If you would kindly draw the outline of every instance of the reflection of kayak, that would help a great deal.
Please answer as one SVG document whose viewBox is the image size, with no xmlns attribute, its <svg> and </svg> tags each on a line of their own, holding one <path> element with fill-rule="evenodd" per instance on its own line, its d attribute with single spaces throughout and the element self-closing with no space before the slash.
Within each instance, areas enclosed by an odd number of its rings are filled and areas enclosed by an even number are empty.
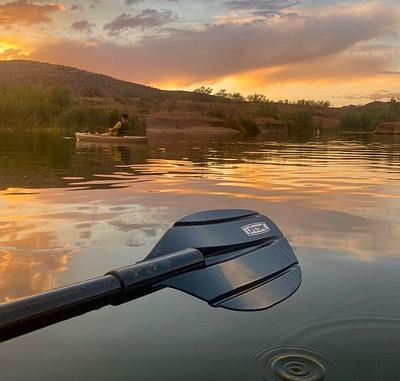
<svg viewBox="0 0 400 381">
<path fill-rule="evenodd" d="M 127 144 L 138 143 L 147 143 L 149 137 L 143 136 L 108 136 L 86 133 L 80 133 L 76 132 L 75 135 L 77 141 L 84 141 L 99 142 L 108 143 L 106 142 L 115 143 Z"/>
</svg>

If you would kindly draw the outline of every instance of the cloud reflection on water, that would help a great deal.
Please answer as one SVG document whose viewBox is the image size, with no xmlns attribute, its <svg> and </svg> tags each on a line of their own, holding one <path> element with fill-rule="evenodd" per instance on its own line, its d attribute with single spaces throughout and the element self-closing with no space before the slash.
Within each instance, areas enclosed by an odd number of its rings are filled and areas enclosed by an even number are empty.
<svg viewBox="0 0 400 381">
<path fill-rule="evenodd" d="M 255 142 L 251 144 L 228 144 L 212 140 L 203 145 L 197 141 L 179 143 L 173 138 L 151 142 L 148 153 L 132 153 L 127 161 L 121 162 L 113 149 L 79 147 L 71 160 L 72 166 L 62 173 L 65 188 L 8 188 L 1 193 L 0 206 L 2 215 L 0 227 L 0 300 L 5 301 L 42 291 L 63 283 L 61 274 L 71 272 L 71 261 L 75 262 L 74 269 L 83 261 L 83 252 L 95 255 L 96 251 L 103 247 L 110 248 L 116 262 L 129 260 L 121 254 L 127 247 L 136 248 L 151 247 L 161 236 L 169 224 L 186 214 L 203 209 L 228 208 L 250 208 L 269 216 L 280 226 L 295 247 L 319 249 L 322 257 L 330 250 L 343 253 L 345 258 L 360 261 L 378 261 L 388 257 L 398 256 L 396 249 L 399 245 L 399 178 L 400 146 L 393 144 L 337 141 L 303 143 Z M 85 155 L 97 161 L 97 167 L 91 162 L 89 169 L 100 173 L 83 170 Z M 160 142 L 166 151 L 158 151 Z M 88 273 L 81 269 L 83 277 Z"/>
</svg>

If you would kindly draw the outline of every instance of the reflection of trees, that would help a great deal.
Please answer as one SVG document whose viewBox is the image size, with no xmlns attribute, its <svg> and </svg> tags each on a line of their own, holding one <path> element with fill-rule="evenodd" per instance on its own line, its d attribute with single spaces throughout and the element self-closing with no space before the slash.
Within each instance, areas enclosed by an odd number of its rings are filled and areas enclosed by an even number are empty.
<svg viewBox="0 0 400 381">
<path fill-rule="evenodd" d="M 14 133 L 2 134 L 0 140 L 0 189 L 15 188 L 60 188 L 68 186 L 69 180 L 62 177 L 81 177 L 88 180 L 93 179 L 93 174 L 110 174 L 114 172 L 116 164 L 144 163 L 146 159 L 146 152 L 142 149 L 131 149 L 126 147 L 106 146 L 80 146 L 76 149 L 74 141 L 65 139 L 56 134 L 52 134 L 27 132 L 23 135 Z"/>
<path fill-rule="evenodd" d="M 27 132 L 23 134 L 19 133 L 2 133 L 0 137 L 0 189 L 4 189 L 17 187 L 30 188 L 40 188 L 57 186 L 61 186 L 62 182 L 60 179 L 59 172 L 70 166 L 73 150 L 73 146 L 56 134 L 38 133 L 29 133 Z"/>
<path fill-rule="evenodd" d="M 331 143 L 336 137 L 322 135 L 316 142 L 314 136 L 275 134 L 261 135 L 248 139 L 232 135 L 226 136 L 215 134 L 161 133 L 151 133 L 148 146 L 121 146 L 108 144 L 76 143 L 72 140 L 67 140 L 56 134 L 28 133 L 19 136 L 14 133 L 1 134 L 0 145 L 0 189 L 15 188 L 39 188 L 68 187 L 75 176 L 92 188 L 107 188 L 111 184 L 96 182 L 98 175 L 111 177 L 116 173 L 124 172 L 123 167 L 131 167 L 130 175 L 149 175 L 148 166 L 149 160 L 184 161 L 196 168 L 204 168 L 203 174 L 207 175 L 208 169 L 213 168 L 212 173 L 218 172 L 219 167 L 228 167 L 236 164 L 252 162 L 256 163 L 307 166 L 325 166 L 330 165 L 333 152 L 335 160 L 348 159 L 352 156 L 362 158 L 367 166 L 383 161 L 392 165 L 390 171 L 398 170 L 396 166 L 400 159 L 399 138 L 393 137 L 377 137 L 370 135 L 348 136 L 348 142 L 342 140 Z M 151 175 L 158 174 L 150 170 Z M 343 149 L 338 148 L 342 143 Z"/>
</svg>

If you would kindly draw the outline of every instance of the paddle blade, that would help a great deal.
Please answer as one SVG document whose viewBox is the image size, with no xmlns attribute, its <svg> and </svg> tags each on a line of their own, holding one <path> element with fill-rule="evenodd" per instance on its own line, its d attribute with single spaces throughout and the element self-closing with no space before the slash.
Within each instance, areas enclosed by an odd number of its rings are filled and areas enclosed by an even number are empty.
<svg viewBox="0 0 400 381">
<path fill-rule="evenodd" d="M 183 291 L 208 302 L 211 306 L 244 311 L 260 310 L 268 308 L 286 299 L 296 291 L 301 283 L 301 273 L 296 256 L 280 230 L 271 220 L 255 212 L 247 210 L 218 210 L 198 213 L 184 218 L 176 223 L 165 235 L 152 251 L 148 258 L 153 258 L 188 247 L 195 248 L 204 255 L 206 267 L 176 276 L 159 283 L 159 286 L 166 286 Z"/>
<path fill-rule="evenodd" d="M 291 296 L 299 287 L 301 283 L 301 272 L 299 266 L 295 265 L 275 278 L 267 282 L 252 288 L 245 288 L 242 292 L 236 293 L 231 296 L 222 297 L 221 299 L 210 303 L 213 307 L 222 307 L 228 309 L 240 311 L 253 311 L 267 309 L 281 302 Z"/>
</svg>

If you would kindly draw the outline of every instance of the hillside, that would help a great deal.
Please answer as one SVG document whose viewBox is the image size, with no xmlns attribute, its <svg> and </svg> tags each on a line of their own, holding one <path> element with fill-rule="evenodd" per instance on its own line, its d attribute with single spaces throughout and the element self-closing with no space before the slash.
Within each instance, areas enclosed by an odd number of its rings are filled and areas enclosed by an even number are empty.
<svg viewBox="0 0 400 381">
<path fill-rule="evenodd" d="M 101 97 L 114 96 L 147 96 L 156 95 L 163 91 L 151 87 L 119 80 L 113 78 L 105 75 L 93 73 L 86 71 L 66 66 L 22 60 L 17 60 L 13 61 L 0 61 L 0 86 L 9 85 L 33 85 L 48 88 L 55 86 L 65 87 L 71 90 L 75 96 L 97 96 Z"/>
</svg>

